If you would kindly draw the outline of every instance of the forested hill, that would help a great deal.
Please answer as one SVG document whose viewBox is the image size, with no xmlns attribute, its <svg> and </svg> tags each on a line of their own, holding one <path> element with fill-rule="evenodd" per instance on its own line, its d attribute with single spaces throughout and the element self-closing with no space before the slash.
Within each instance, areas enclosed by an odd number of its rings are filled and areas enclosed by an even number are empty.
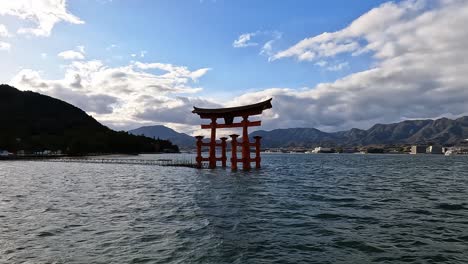
<svg viewBox="0 0 468 264">
<path fill-rule="evenodd" d="M 80 109 L 63 101 L 37 93 L 28 91 L 24 92 L 8 85 L 0 85 L 0 148 L 10 151 L 27 150 L 25 151 L 61 150 L 68 154 L 109 153 L 132 153 L 151 152 L 178 151 L 178 147 L 167 140 L 157 140 L 142 136 L 131 135 L 126 132 L 116 132 L 103 125 Z"/>
</svg>

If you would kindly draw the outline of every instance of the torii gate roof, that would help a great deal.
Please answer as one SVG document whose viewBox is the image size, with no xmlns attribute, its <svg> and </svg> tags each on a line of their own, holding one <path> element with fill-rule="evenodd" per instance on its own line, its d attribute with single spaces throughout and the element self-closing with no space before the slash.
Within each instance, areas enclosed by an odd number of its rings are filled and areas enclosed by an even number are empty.
<svg viewBox="0 0 468 264">
<path fill-rule="evenodd" d="M 272 103 L 271 105 L 272 97 L 271 99 L 254 104 L 242 106 L 225 108 L 217 108 L 213 109 L 199 108 L 194 106 L 192 113 L 197 114 L 203 119 L 208 118 L 229 118 L 247 116 L 253 115 L 257 115 L 261 114 L 264 110 L 272 108 Z"/>
</svg>

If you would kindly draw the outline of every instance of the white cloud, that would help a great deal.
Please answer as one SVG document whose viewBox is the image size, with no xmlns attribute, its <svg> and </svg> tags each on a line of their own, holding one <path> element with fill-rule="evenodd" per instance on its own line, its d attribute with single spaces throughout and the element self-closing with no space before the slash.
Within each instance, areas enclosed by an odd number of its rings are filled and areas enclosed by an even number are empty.
<svg viewBox="0 0 468 264">
<path fill-rule="evenodd" d="M 41 53 L 40 55 L 42 59 L 47 59 L 48 56 L 47 53 Z"/>
<path fill-rule="evenodd" d="M 0 25 L 0 37 L 9 37 L 11 36 L 5 25 L 1 24 Z M 11 48 L 11 44 L 7 42 L 1 41 L 0 42 L 0 51 L 9 51 Z"/>
<path fill-rule="evenodd" d="M 273 49 L 272 44 L 273 44 L 275 40 L 271 40 L 267 42 L 262 46 L 262 47 L 260 51 L 260 55 L 271 56 L 273 53 Z"/>
<path fill-rule="evenodd" d="M 32 90 L 62 99 L 76 105 L 86 111 L 93 114 L 100 121 L 120 127 L 131 124 L 140 123 L 157 122 L 162 120 L 166 123 L 170 120 L 169 116 L 173 115 L 174 123 L 185 121 L 192 117 L 188 115 L 178 117 L 176 116 L 189 106 L 190 102 L 197 102 L 201 99 L 180 96 L 200 92 L 202 89 L 193 85 L 210 69 L 204 68 L 191 71 L 186 67 L 160 63 L 148 63 L 136 62 L 120 67 L 110 67 L 97 60 L 90 61 L 75 61 L 68 65 L 63 78 L 54 80 L 43 78 L 42 73 L 31 69 L 23 69 L 11 80 L 11 84 L 23 90 Z M 150 73 L 154 68 L 163 72 L 158 74 Z"/>
<path fill-rule="evenodd" d="M 323 67 L 327 65 L 329 63 L 327 61 L 321 60 L 317 62 L 314 64 L 320 67 Z"/>
<path fill-rule="evenodd" d="M 258 32 L 253 32 L 251 33 L 245 33 L 240 35 L 237 40 L 234 41 L 232 45 L 235 48 L 241 48 L 258 45 L 258 43 L 252 42 L 250 42 L 251 38 L 258 34 Z"/>
<path fill-rule="evenodd" d="M 0 51 L 9 51 L 11 48 L 11 44 L 9 43 L 0 41 Z"/>
<path fill-rule="evenodd" d="M 268 40 L 263 46 L 260 52 L 260 55 L 268 56 L 270 58 L 274 53 L 273 48 L 273 44 L 277 41 L 282 37 L 282 33 L 277 31 L 273 31 L 271 32 L 267 32 L 267 35 L 271 35 L 271 38 L 273 39 Z M 270 62 L 270 59 L 269 60 Z"/>
<path fill-rule="evenodd" d="M 76 48 L 80 53 L 85 54 L 85 47 L 81 45 L 78 45 Z"/>
<path fill-rule="evenodd" d="M 71 60 L 83 60 L 85 58 L 83 54 L 77 51 L 72 50 L 68 50 L 59 53 L 58 56 L 64 59 Z"/>
<path fill-rule="evenodd" d="M 342 62 L 344 63 L 340 63 L 338 64 L 332 65 L 326 68 L 329 71 L 340 71 L 345 68 L 349 67 L 349 63 L 347 62 Z"/>
<path fill-rule="evenodd" d="M 107 45 L 106 50 L 110 51 L 111 50 L 120 47 L 116 44 L 112 44 L 108 46 Z"/>
<path fill-rule="evenodd" d="M 5 25 L 1 24 L 0 25 L 0 37 L 9 37 L 11 36 L 8 30 Z"/>
<path fill-rule="evenodd" d="M 189 78 L 193 81 L 196 81 L 210 70 L 210 68 L 202 68 L 192 72 L 187 67 L 181 66 L 175 66 L 171 64 L 155 63 L 148 63 L 136 62 L 134 65 L 138 68 L 143 70 L 156 69 L 162 70 L 168 72 L 162 76 L 166 78 L 171 78 L 178 79 L 182 78 L 183 82 L 187 82 L 187 78 Z"/>
<path fill-rule="evenodd" d="M 273 44 L 282 37 L 282 33 L 277 31 L 258 31 L 254 32 L 242 34 L 232 44 L 234 48 L 243 48 L 252 46 L 256 46 L 261 45 L 258 43 L 263 43 L 260 50 L 259 54 L 270 57 L 274 55 Z M 251 39 L 255 37 L 259 41 L 254 43 Z"/>
<path fill-rule="evenodd" d="M 71 50 L 63 51 L 57 54 L 57 56 L 67 60 L 81 60 L 85 59 L 85 47 L 83 46 L 78 46 L 77 45 L 76 50 Z"/>
<path fill-rule="evenodd" d="M 140 58 L 144 58 L 147 53 L 149 53 L 145 50 L 141 50 L 137 55 L 137 53 L 133 53 L 129 55 L 133 58 L 140 57 Z"/>
<path fill-rule="evenodd" d="M 371 10 L 354 21 L 347 27 L 341 30 L 334 32 L 326 32 L 319 35 L 304 39 L 295 45 L 285 50 L 276 53 L 272 58 L 273 60 L 290 57 L 295 57 L 299 60 L 309 61 L 314 59 L 332 57 L 338 54 L 345 53 L 354 52 L 358 54 L 367 50 L 373 50 L 384 45 L 387 39 L 390 28 L 395 28 L 397 24 L 409 22 L 419 15 L 424 11 L 425 3 L 429 1 L 419 0 L 411 0 L 398 3 L 389 2 Z M 362 39 L 366 40 L 369 44 L 363 47 L 358 43 Z"/>
<path fill-rule="evenodd" d="M 82 24 L 85 22 L 76 16 L 68 12 L 66 2 L 66 0 L 6 0 L 0 2 L 0 15 L 9 15 L 14 16 L 32 23 L 36 24 L 36 27 L 21 27 L 17 32 L 21 34 L 29 34 L 39 36 L 50 36 L 52 30 L 56 23 L 63 21 L 74 24 Z"/>
</svg>

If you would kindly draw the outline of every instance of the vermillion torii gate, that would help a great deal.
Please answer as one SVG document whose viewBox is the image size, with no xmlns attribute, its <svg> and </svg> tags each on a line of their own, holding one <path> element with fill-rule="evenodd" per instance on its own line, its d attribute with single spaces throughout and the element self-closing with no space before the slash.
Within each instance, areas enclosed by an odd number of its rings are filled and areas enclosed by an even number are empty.
<svg viewBox="0 0 468 264">
<path fill-rule="evenodd" d="M 226 167 L 226 137 L 220 138 L 221 143 L 216 143 L 216 128 L 243 128 L 242 138 L 242 142 L 237 142 L 237 134 L 230 135 L 231 139 L 232 149 L 231 168 L 236 171 L 238 162 L 242 162 L 244 171 L 251 168 L 250 163 L 256 161 L 256 168 L 260 168 L 260 141 L 261 137 L 255 137 L 255 143 L 250 143 L 248 135 L 248 127 L 257 126 L 261 126 L 261 121 L 249 121 L 247 117 L 255 115 L 260 115 L 264 110 L 272 108 L 271 99 L 262 102 L 250 105 L 229 108 L 207 109 L 194 107 L 193 113 L 199 115 L 201 119 L 211 119 L 211 124 L 201 124 L 201 129 L 211 129 L 211 135 L 209 144 L 202 141 L 203 136 L 197 136 L 197 164 L 200 169 L 203 161 L 209 161 L 209 168 L 215 168 L 218 160 L 222 161 L 222 166 Z M 209 158 L 203 158 L 201 154 L 202 150 L 202 146 L 209 146 Z M 250 147 L 255 145 L 256 151 L 256 156 L 253 160 L 250 156 Z M 240 144 L 242 148 L 242 159 L 237 159 L 237 146 Z M 222 156 L 219 158 L 216 157 L 216 149 L 217 145 L 221 147 Z M 242 121 L 238 123 L 234 123 L 234 117 L 241 117 Z M 224 124 L 217 124 L 218 117 L 224 119 Z"/>
</svg>

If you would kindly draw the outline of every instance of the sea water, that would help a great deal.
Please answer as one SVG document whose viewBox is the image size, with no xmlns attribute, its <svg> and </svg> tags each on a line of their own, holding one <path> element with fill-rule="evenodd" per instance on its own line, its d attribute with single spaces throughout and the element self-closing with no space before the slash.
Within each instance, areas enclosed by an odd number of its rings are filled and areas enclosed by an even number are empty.
<svg viewBox="0 0 468 264">
<path fill-rule="evenodd" d="M 468 157 L 464 156 L 412 155 L 294 154 L 264 154 L 262 170 L 232 172 L 228 169 L 202 170 L 186 168 L 114 164 L 90 164 L 16 161 L 0 162 L 0 263 L 263 263 L 468 263 Z M 137 158 L 158 159 L 160 155 L 145 155 Z"/>
</svg>

